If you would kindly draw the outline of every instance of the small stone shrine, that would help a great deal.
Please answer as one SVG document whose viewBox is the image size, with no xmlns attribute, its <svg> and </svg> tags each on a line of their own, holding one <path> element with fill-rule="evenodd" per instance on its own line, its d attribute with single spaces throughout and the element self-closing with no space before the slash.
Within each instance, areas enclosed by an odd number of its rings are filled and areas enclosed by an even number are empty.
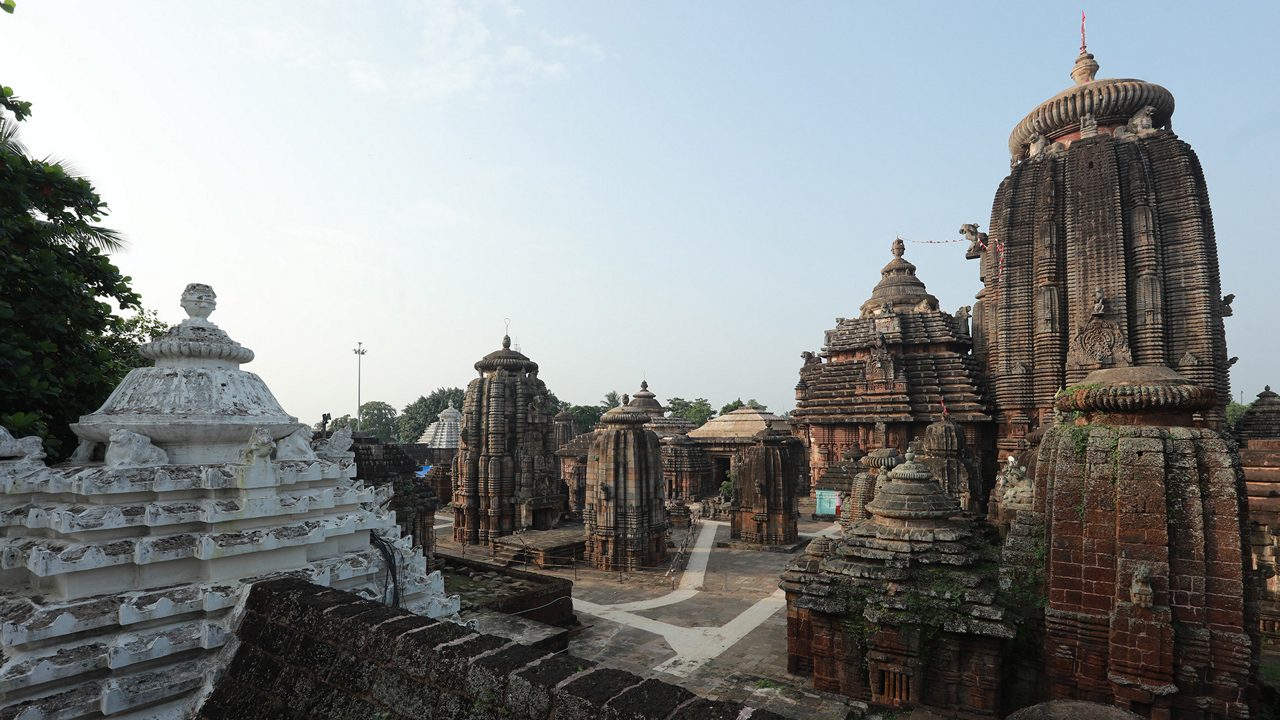
<svg viewBox="0 0 1280 720">
<path fill-rule="evenodd" d="M 685 434 L 679 433 L 661 438 L 661 451 L 664 481 L 667 497 L 687 501 L 715 496 L 720 489 L 712 483 L 711 463 L 705 452 Z"/>
<path fill-rule="evenodd" d="M 600 570 L 632 570 L 661 562 L 666 556 L 668 521 L 665 513 L 661 454 L 657 435 L 645 427 L 651 416 L 635 406 L 623 405 L 605 412 L 601 422 L 602 427 L 593 434 L 586 472 L 585 506 L 582 511 L 586 542 L 586 560 Z"/>
<path fill-rule="evenodd" d="M 474 364 L 480 376 L 469 383 L 464 401 L 454 481 L 454 541 L 465 545 L 486 544 L 520 529 L 550 530 L 559 519 L 567 494 L 557 475 L 552 420 L 553 414 L 546 385 L 538 377 L 538 364 L 511 347 L 510 336 L 504 336 L 502 348 L 490 353 Z"/>
<path fill-rule="evenodd" d="M 233 611 L 252 581 L 286 573 L 435 617 L 457 613 L 458 598 L 444 596 L 440 573 L 427 573 L 424 559 L 401 534 L 386 506 L 391 488 L 373 489 L 356 480 L 350 433 L 344 430 L 313 447 L 309 429 L 284 411 L 260 377 L 239 368 L 254 355 L 207 319 L 215 307 L 215 294 L 207 285 L 191 284 L 181 296 L 188 318 L 139 350 L 155 366 L 133 369 L 98 410 L 71 427 L 82 442 L 69 463 L 48 467 L 37 437 L 16 440 L 0 429 L 0 625 L 4 649 L 0 678 L 6 717 L 71 719 L 104 716 L 188 717 L 198 695 L 208 691 L 216 656 L 233 631 Z"/>
<path fill-rule="evenodd" d="M 792 545 L 798 541 L 798 512 L 796 494 L 803 474 L 804 448 L 799 440 L 780 430 L 768 429 L 758 433 L 751 444 L 740 451 L 740 459 L 736 462 L 731 517 L 731 538 L 735 541 L 756 545 Z"/>
<path fill-rule="evenodd" d="M 1239 454 L 1246 481 L 1250 527 L 1249 532 L 1254 568 L 1261 576 L 1264 585 L 1260 600 L 1260 627 L 1264 641 L 1274 647 L 1280 647 L 1280 396 L 1267 385 L 1236 425 L 1236 436 L 1240 444 Z"/>
<path fill-rule="evenodd" d="M 1001 717 L 1001 679 L 1005 642 L 1014 637 L 1015 627 L 998 598 L 998 539 L 990 527 L 972 517 L 958 517 L 960 505 L 945 493 L 913 451 L 908 451 L 904 462 L 887 472 L 887 481 L 866 508 L 871 517 L 852 524 L 838 540 L 820 538 L 811 542 L 804 555 L 789 563 L 780 583 L 787 596 L 788 672 L 813 676 L 815 689 L 837 692 L 893 709 L 924 705 L 947 712 L 950 717 Z"/>
<path fill-rule="evenodd" d="M 893 258 L 881 271 L 882 277 L 856 318 L 837 318 L 837 327 L 827 332 L 820 353 L 804 352 L 792 418 L 798 434 L 808 440 L 810 476 L 820 478 L 851 446 L 858 445 L 867 451 L 889 447 L 905 450 L 909 442 L 924 434 L 926 427 L 947 413 L 970 447 L 981 448 L 990 422 L 981 391 L 980 370 L 970 354 L 971 340 L 966 307 L 954 315 L 938 310 L 938 302 L 916 275 L 916 266 L 904 259 L 905 243 L 897 238 L 892 245 Z"/>
</svg>

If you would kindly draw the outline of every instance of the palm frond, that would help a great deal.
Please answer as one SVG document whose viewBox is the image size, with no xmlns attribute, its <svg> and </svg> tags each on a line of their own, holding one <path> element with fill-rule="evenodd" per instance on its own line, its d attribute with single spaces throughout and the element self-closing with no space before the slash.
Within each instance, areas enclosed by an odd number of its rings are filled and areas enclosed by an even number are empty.
<svg viewBox="0 0 1280 720">
<path fill-rule="evenodd" d="M 25 155 L 27 154 L 27 150 L 21 141 L 18 136 L 18 127 L 17 123 L 3 114 L 0 114 L 0 147 L 12 152 Z"/>
<path fill-rule="evenodd" d="M 67 239 L 85 243 L 103 252 L 114 252 L 123 249 L 126 241 L 123 235 L 114 229 L 87 225 L 76 229 L 66 234 Z"/>
</svg>

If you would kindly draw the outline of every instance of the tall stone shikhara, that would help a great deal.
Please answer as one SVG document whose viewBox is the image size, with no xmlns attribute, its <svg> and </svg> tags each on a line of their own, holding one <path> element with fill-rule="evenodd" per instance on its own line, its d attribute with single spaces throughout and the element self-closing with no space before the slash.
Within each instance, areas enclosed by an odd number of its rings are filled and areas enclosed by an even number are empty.
<svg viewBox="0 0 1280 720">
<path fill-rule="evenodd" d="M 585 506 L 582 511 L 586 538 L 587 561 L 602 570 L 630 570 L 660 562 L 665 558 L 668 526 L 664 504 L 662 461 L 658 436 L 646 427 L 650 417 L 643 409 L 626 405 L 610 409 L 602 418 L 602 427 L 592 434 L 589 459 L 586 468 Z"/>
<path fill-rule="evenodd" d="M 502 348 L 485 356 L 474 365 L 480 376 L 469 383 L 462 409 L 462 422 L 454 481 L 455 541 L 464 544 L 484 544 L 520 529 L 549 529 L 556 524 L 567 494 L 557 475 L 552 419 L 554 414 L 545 384 L 538 377 L 538 364 L 511 348 L 510 336 L 504 336 Z"/>
<path fill-rule="evenodd" d="M 1014 165 L 995 195 L 988 240 L 972 231 L 968 257 L 980 259 L 983 287 L 974 308 L 974 352 L 983 365 L 994 403 L 1001 458 L 1021 450 L 1022 439 L 1035 427 L 1049 422 L 1055 393 L 1097 369 L 1132 366 L 1167 366 L 1216 393 L 1217 400 L 1200 413 L 1210 424 L 1220 422 L 1229 395 L 1227 354 L 1222 318 L 1230 314 L 1229 299 L 1221 296 L 1217 253 L 1207 188 L 1196 153 L 1169 129 L 1174 96 L 1162 86 L 1135 79 L 1095 79 L 1098 65 L 1091 53 L 1081 52 L 1071 73 L 1077 84 L 1038 106 L 1015 127 L 1008 141 Z"/>
<path fill-rule="evenodd" d="M 386 507 L 390 488 L 372 489 L 357 481 L 349 431 L 312 446 L 310 431 L 282 409 L 260 377 L 239 368 L 254 355 L 207 319 L 215 306 L 212 288 L 192 283 L 181 298 L 189 318 L 139 350 L 155 366 L 133 369 L 98 410 L 71 427 L 82 443 L 70 462 L 48 468 L 38 438 L 13 439 L 0 428 L 0 631 L 5 649 L 0 670 L 0 717 L 73 718 L 111 716 L 183 717 L 212 675 L 216 656 L 234 628 L 234 610 L 251 581 L 286 573 L 435 616 L 457 613 L 458 599 L 444 596 L 440 573 L 427 573 L 425 560 L 400 533 Z M 385 557 L 393 560 L 397 582 L 391 584 Z"/>
</svg>

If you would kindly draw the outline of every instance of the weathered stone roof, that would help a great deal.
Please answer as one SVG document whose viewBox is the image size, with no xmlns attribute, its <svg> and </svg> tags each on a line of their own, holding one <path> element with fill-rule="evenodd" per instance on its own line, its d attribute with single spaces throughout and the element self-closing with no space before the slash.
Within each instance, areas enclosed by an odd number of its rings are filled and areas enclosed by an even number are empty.
<svg viewBox="0 0 1280 720">
<path fill-rule="evenodd" d="M 440 413 L 437 421 L 430 424 L 425 430 L 418 442 L 432 448 L 458 448 L 462 413 L 455 408 L 450 400 L 448 407 Z"/>
<path fill-rule="evenodd" d="M 1280 394 L 1273 392 L 1268 384 L 1238 422 L 1236 434 L 1240 439 L 1280 439 Z"/>
<path fill-rule="evenodd" d="M 801 370 L 801 380 L 805 387 L 804 398 L 798 400 L 793 416 L 806 422 L 895 422 L 932 421 L 940 418 L 944 402 L 953 419 L 964 421 L 984 421 L 989 419 L 978 385 L 979 365 L 971 356 L 957 353 L 940 353 L 929 355 L 906 355 L 899 359 L 906 392 L 867 392 L 866 361 L 832 362 L 806 365 Z"/>
<path fill-rule="evenodd" d="M 696 439 L 721 438 L 750 439 L 762 431 L 769 429 L 771 425 L 784 429 L 789 427 L 785 419 L 764 411 L 749 407 L 741 407 L 727 414 L 712 419 L 703 425 L 688 432 L 689 437 Z"/>
</svg>

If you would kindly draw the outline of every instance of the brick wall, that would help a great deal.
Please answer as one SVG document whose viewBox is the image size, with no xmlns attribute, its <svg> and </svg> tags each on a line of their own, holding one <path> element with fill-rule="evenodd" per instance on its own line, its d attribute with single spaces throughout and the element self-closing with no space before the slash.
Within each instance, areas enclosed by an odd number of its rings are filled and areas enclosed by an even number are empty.
<svg viewBox="0 0 1280 720">
<path fill-rule="evenodd" d="M 577 720 L 781 720 L 781 715 L 732 703 L 702 699 L 681 687 L 600 666 L 565 653 L 552 653 L 361 599 L 353 595 L 290 578 L 262 582 L 252 588 L 238 633 L 240 643 L 212 693 L 197 715 L 202 720 L 246 720 L 287 717 L 354 720 L 416 718 L 440 720 L 471 718 L 509 718 Z"/>
</svg>

